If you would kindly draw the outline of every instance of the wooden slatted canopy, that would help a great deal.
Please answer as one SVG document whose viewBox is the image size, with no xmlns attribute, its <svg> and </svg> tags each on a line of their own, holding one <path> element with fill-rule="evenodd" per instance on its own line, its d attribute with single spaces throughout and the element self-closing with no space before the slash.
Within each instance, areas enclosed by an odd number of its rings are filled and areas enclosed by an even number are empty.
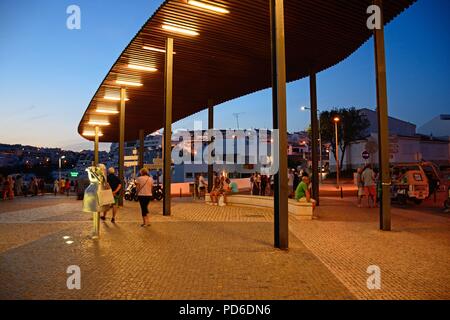
<svg viewBox="0 0 450 320">
<path fill-rule="evenodd" d="M 271 86 L 270 9 L 268 0 L 201 0 L 227 9 L 229 13 L 216 13 L 188 4 L 188 0 L 166 0 L 131 41 L 114 64 L 92 99 L 79 124 L 78 132 L 93 131 L 93 126 L 87 123 L 91 120 L 108 120 L 112 125 L 101 128 L 103 142 L 117 142 L 119 138 L 119 115 L 101 115 L 96 112 L 96 108 L 118 108 L 119 102 L 106 100 L 105 96 L 119 97 L 120 86 L 115 81 L 120 80 L 143 83 L 142 87 L 127 87 L 125 140 L 136 140 L 139 136 L 139 130 L 144 129 L 148 134 L 163 127 L 164 89 L 164 69 L 165 53 L 147 50 L 143 46 L 163 49 L 167 37 L 174 38 L 173 121 L 179 120 L 206 108 L 208 100 L 212 99 L 215 105 Z M 312 70 L 320 72 L 344 60 L 372 36 L 372 31 L 367 28 L 367 8 L 372 4 L 372 0 L 285 0 L 285 24 L 287 81 L 293 81 L 308 76 Z M 416 0 L 384 0 L 384 19 L 387 24 Z M 181 35 L 162 29 L 163 24 L 175 25 L 197 31 L 199 35 L 193 36 Z M 129 69 L 129 64 L 158 68 L 157 72 L 151 72 Z"/>
</svg>

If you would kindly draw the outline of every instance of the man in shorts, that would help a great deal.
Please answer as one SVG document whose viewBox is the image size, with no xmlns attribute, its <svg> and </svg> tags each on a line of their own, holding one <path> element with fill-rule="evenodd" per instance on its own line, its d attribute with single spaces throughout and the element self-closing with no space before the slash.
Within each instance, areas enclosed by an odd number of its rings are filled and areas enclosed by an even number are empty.
<svg viewBox="0 0 450 320">
<path fill-rule="evenodd" d="M 361 175 L 361 179 L 364 186 L 365 194 L 367 195 L 368 199 L 368 204 L 369 208 L 374 207 L 376 207 L 376 189 L 375 174 L 372 168 L 372 164 L 368 164 L 363 171 Z"/>
<path fill-rule="evenodd" d="M 120 195 L 122 187 L 121 181 L 120 180 L 115 174 L 115 170 L 112 166 L 108 171 L 107 181 L 110 186 L 111 187 L 115 202 L 112 206 L 113 214 L 111 221 L 113 223 L 115 223 L 116 216 L 118 211 L 118 207 Z M 105 211 L 101 217 L 102 220 L 106 220 L 106 215 L 108 211 Z"/>
</svg>

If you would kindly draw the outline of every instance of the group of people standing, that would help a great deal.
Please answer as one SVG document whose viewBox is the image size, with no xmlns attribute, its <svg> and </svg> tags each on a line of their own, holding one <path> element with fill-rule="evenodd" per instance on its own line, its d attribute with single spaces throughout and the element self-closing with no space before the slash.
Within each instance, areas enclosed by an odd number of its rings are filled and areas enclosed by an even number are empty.
<svg viewBox="0 0 450 320">
<path fill-rule="evenodd" d="M 364 196 L 367 196 L 368 204 L 369 208 L 373 207 L 377 207 L 378 198 L 378 193 L 377 186 L 379 182 L 379 177 L 377 173 L 373 169 L 371 164 L 368 164 L 362 168 L 357 168 L 356 179 L 356 183 L 358 187 L 358 207 L 362 207 L 362 200 Z"/>
<path fill-rule="evenodd" d="M 33 196 L 42 195 L 45 193 L 45 181 L 41 178 L 33 177 L 31 181 L 27 183 L 24 180 L 22 176 L 18 175 L 14 177 L 10 176 L 4 177 L 0 175 L 0 182 L 1 200 L 13 200 L 15 196 L 25 196 L 25 197 L 29 195 Z"/>
<path fill-rule="evenodd" d="M 2 189 L 2 199 L 4 200 L 8 200 L 6 199 L 12 200 L 14 199 L 15 191 L 15 180 L 12 176 L 8 176 L 5 178 L 1 177 L 0 180 L 0 185 Z"/>
<path fill-rule="evenodd" d="M 57 179 L 54 181 L 53 190 L 55 196 L 58 194 L 65 194 L 68 196 L 70 195 L 70 191 L 73 190 L 74 192 L 78 192 L 78 181 L 74 181 L 69 179 L 66 179 L 62 178 L 61 180 Z"/>
<path fill-rule="evenodd" d="M 251 194 L 254 195 L 266 196 L 267 195 L 272 195 L 273 188 L 274 184 L 274 178 L 273 176 L 263 175 L 257 172 L 256 172 L 251 175 L 250 180 L 250 184 Z"/>
</svg>

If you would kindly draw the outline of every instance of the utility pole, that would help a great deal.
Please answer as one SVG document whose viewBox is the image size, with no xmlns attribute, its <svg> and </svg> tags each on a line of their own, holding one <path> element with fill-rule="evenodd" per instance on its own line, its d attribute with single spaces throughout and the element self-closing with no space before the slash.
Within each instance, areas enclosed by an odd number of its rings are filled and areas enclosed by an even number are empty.
<svg viewBox="0 0 450 320">
<path fill-rule="evenodd" d="M 237 129 L 241 129 L 239 127 L 239 117 L 240 115 L 245 113 L 246 112 L 242 112 L 238 113 L 233 113 L 233 115 L 236 119 L 237 125 Z"/>
</svg>

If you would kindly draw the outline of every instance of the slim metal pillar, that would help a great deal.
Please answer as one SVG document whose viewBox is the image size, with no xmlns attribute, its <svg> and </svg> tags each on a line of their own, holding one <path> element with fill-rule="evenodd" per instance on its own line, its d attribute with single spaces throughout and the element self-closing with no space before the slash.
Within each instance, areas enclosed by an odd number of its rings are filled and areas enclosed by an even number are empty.
<svg viewBox="0 0 450 320">
<path fill-rule="evenodd" d="M 208 129 L 214 129 L 214 108 L 213 101 L 214 100 L 210 99 L 208 101 Z M 213 177 L 213 164 L 209 164 L 208 167 L 208 192 L 211 192 L 213 185 L 214 182 Z"/>
<path fill-rule="evenodd" d="M 119 173 L 119 178 L 122 184 L 124 184 L 124 160 L 125 126 L 125 109 L 126 89 L 121 87 L 120 92 L 120 104 L 119 127 L 119 157 L 118 161 Z M 123 206 L 123 194 L 119 199 L 119 206 Z"/>
<path fill-rule="evenodd" d="M 277 148 L 278 158 L 278 172 L 274 178 L 274 246 L 281 249 L 288 249 L 288 177 L 287 158 L 286 154 L 287 150 L 287 122 L 286 99 L 286 76 L 284 22 L 284 0 L 270 0 L 271 32 L 272 66 L 272 85 L 273 119 L 273 126 L 274 130 L 278 130 L 278 144 Z"/>
<path fill-rule="evenodd" d="M 94 148 L 94 166 L 98 166 L 99 162 L 99 127 L 97 126 L 95 126 L 95 131 Z"/>
<path fill-rule="evenodd" d="M 319 205 L 319 164 L 318 160 L 319 140 L 319 129 L 317 113 L 317 100 L 316 77 L 316 73 L 312 72 L 310 75 L 310 93 L 311 119 L 312 139 L 311 143 L 312 159 L 312 196 L 316 201 L 316 205 Z"/>
<path fill-rule="evenodd" d="M 145 133 L 143 129 L 140 129 L 139 132 L 139 142 L 138 161 L 138 165 L 139 169 L 142 169 L 144 166 L 144 159 L 145 141 Z"/>
<path fill-rule="evenodd" d="M 386 231 L 391 231 L 391 218 L 390 189 L 391 183 L 389 163 L 389 137 L 388 114 L 387 89 L 385 52 L 384 33 L 383 2 L 382 0 L 374 0 L 374 4 L 380 7 L 381 11 L 381 29 L 374 29 L 375 53 L 377 99 L 377 110 L 378 120 L 379 160 L 382 188 L 380 212 L 380 229 Z"/>
<path fill-rule="evenodd" d="M 163 187 L 164 191 L 163 208 L 163 215 L 170 216 L 171 212 L 171 146 L 172 124 L 172 117 L 173 71 L 173 38 L 166 38 L 166 45 L 165 68 L 165 75 L 164 73 L 165 80 L 164 123 L 164 131 L 163 170 Z"/>
</svg>

